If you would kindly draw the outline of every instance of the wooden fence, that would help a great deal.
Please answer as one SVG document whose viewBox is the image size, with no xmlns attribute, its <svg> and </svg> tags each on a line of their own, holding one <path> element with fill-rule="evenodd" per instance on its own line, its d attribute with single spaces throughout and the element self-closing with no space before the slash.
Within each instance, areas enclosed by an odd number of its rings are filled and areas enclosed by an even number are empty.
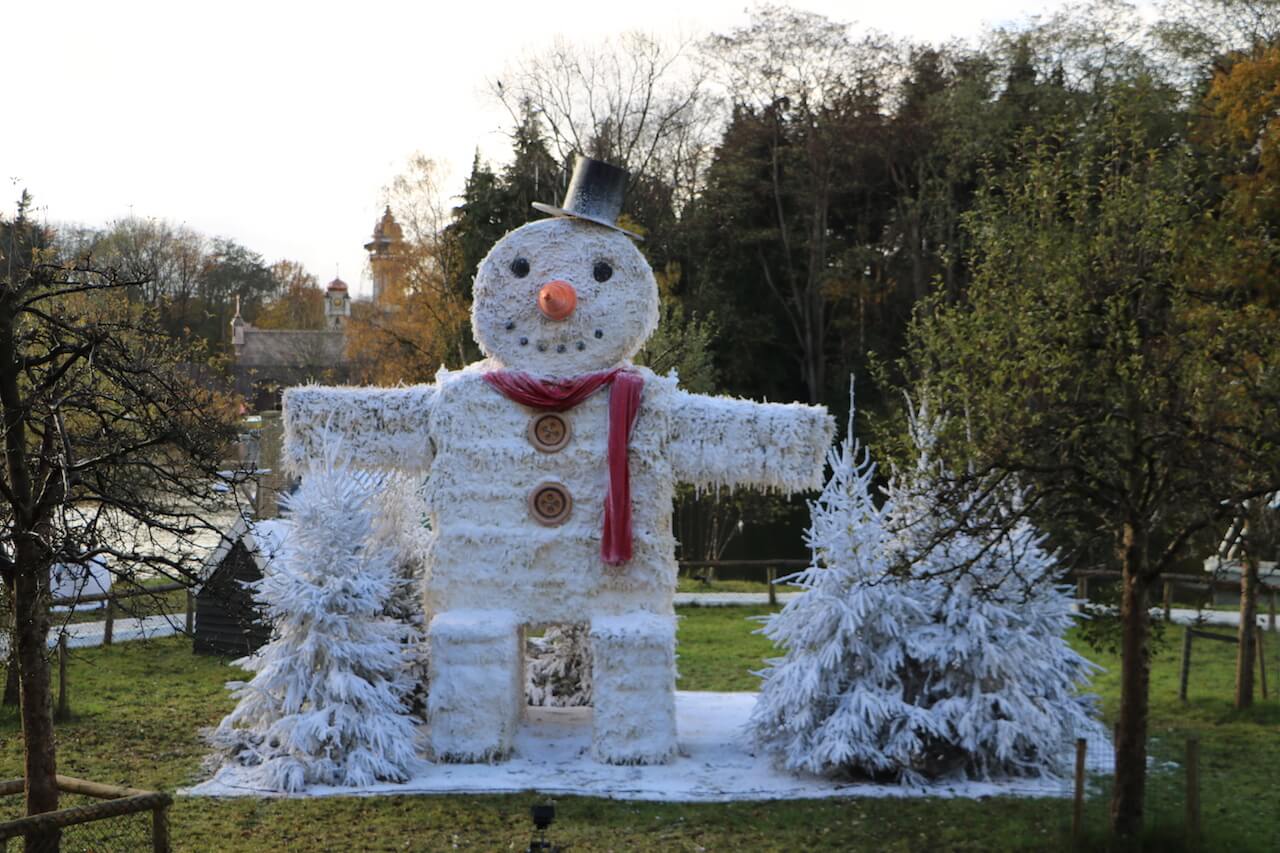
<svg viewBox="0 0 1280 853">
<path fill-rule="evenodd" d="M 194 598 L 187 584 L 175 582 L 151 587 L 137 587 L 120 591 L 113 590 L 109 592 L 56 598 L 51 601 L 52 606 L 61 606 L 74 607 L 79 605 L 105 602 L 103 646 L 112 644 L 117 601 L 126 599 L 158 595 L 186 589 L 185 631 L 189 634 L 193 632 L 194 612 Z"/>
<path fill-rule="evenodd" d="M 102 820 L 147 812 L 151 813 L 150 841 L 152 853 L 170 853 L 168 810 L 173 801 L 171 794 L 101 784 L 73 777 L 56 775 L 57 788 L 62 792 L 89 796 L 102 802 L 33 815 L 0 823 L 0 851 L 7 850 L 10 839 L 50 833 L 57 830 Z M 0 796 L 11 796 L 24 792 L 24 780 L 19 778 L 0 782 Z M 129 849 L 143 849 L 132 845 Z"/>
<path fill-rule="evenodd" d="M 194 598 L 187 585 L 175 582 L 151 587 L 144 587 L 85 595 L 56 598 L 51 601 L 53 606 L 75 606 L 83 604 L 106 602 L 104 620 L 103 645 L 112 645 L 116 604 L 120 600 L 147 596 L 159 595 L 186 589 L 185 631 L 189 636 L 193 631 L 194 609 Z M 55 720 L 67 720 L 70 715 L 67 684 L 67 634 L 63 631 L 58 637 L 58 684 Z"/>
</svg>

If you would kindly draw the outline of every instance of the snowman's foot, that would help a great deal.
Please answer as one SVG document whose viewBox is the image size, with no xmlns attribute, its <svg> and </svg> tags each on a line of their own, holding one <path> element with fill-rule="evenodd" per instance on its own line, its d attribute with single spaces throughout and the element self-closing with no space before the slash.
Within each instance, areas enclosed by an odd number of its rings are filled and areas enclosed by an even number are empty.
<svg viewBox="0 0 1280 853">
<path fill-rule="evenodd" d="M 434 760 L 450 762 L 492 762 L 508 756 L 521 713 L 523 701 L 522 657 L 519 624 L 511 611 L 454 610 L 438 614 L 431 621 L 428 632 L 431 650 L 428 714 L 430 721 L 430 746 Z"/>
<path fill-rule="evenodd" d="M 675 617 L 636 612 L 622 616 L 597 618 L 591 622 L 590 637 L 593 660 L 593 755 L 597 760 L 612 764 L 659 764 L 668 762 L 676 754 L 676 735 L 674 693 L 675 667 Z"/>
</svg>

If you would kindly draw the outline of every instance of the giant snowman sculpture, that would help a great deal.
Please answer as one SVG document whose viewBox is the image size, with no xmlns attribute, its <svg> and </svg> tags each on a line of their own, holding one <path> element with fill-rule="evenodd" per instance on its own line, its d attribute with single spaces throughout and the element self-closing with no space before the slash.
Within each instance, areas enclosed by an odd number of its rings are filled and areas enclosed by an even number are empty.
<svg viewBox="0 0 1280 853">
<path fill-rule="evenodd" d="M 654 275 L 628 233 L 615 225 L 627 173 L 607 164 L 580 157 L 563 207 L 534 206 L 555 215 L 506 234 L 481 262 L 474 285 L 473 332 L 487 359 L 458 371 L 440 370 L 434 384 L 394 389 L 297 387 L 284 395 L 287 458 L 297 470 L 337 432 L 357 465 L 425 474 L 432 538 L 425 592 L 431 660 L 429 700 L 430 745 L 437 761 L 495 761 L 509 754 L 524 702 L 523 632 L 533 626 L 588 622 L 593 665 L 593 752 L 598 760 L 618 764 L 662 763 L 676 752 L 673 492 L 678 481 L 710 488 L 748 486 L 789 492 L 819 488 L 834 426 L 823 407 L 769 404 L 685 393 L 673 376 L 661 376 L 629 362 L 657 325 L 659 302 Z"/>
</svg>

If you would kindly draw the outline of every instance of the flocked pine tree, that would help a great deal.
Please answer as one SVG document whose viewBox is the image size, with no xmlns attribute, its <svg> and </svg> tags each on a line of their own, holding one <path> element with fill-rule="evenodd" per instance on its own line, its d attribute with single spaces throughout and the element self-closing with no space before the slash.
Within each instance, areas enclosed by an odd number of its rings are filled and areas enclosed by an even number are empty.
<svg viewBox="0 0 1280 853">
<path fill-rule="evenodd" d="M 1053 562 L 1030 527 L 1023 527 L 999 547 L 982 548 L 978 539 L 956 536 L 933 548 L 939 527 L 925 515 L 927 458 L 910 478 L 897 478 L 883 507 L 872 498 L 875 466 L 853 436 L 851 417 L 848 436 L 831 458 L 832 477 L 814 505 L 808 538 L 815 562 L 792 581 L 805 591 L 767 622 L 763 632 L 786 652 L 770 662 L 747 731 L 782 767 L 818 773 L 916 782 L 960 773 L 978 777 L 1054 772 L 1071 738 L 1097 733 L 1090 702 L 1075 693 L 1091 666 L 1068 646 L 1063 636 L 1071 622 L 1071 598 L 1052 582 Z M 918 444 L 931 438 L 915 428 L 929 422 L 915 417 L 912 437 Z M 969 571 L 958 578 L 950 569 L 969 563 Z"/>
<path fill-rule="evenodd" d="M 1097 667 L 1072 649 L 1065 637 L 1075 618 L 1071 589 L 1059 582 L 1061 570 L 1055 557 L 1043 547 L 1045 538 L 1019 512 L 1013 525 L 1003 508 L 1022 501 L 1017 491 L 980 502 L 971 494 L 951 507 L 941 506 L 935 496 L 948 491 L 946 471 L 933 454 L 942 419 L 931 415 L 926 404 L 913 409 L 908 400 L 909 432 L 916 465 L 892 478 L 887 491 L 894 565 L 907 568 L 908 582 L 931 608 L 929 624 L 914 636 L 909 654 L 922 679 L 921 701 L 929 705 L 939 737 L 927 743 L 921 775 L 935 776 L 958 771 L 977 778 L 1063 773 L 1075 737 L 1102 738 L 1093 697 L 1080 691 Z"/>
<path fill-rule="evenodd" d="M 352 473 L 332 446 L 325 449 L 324 459 L 308 466 L 298 490 L 287 502 L 291 522 L 283 552 L 257 584 L 257 595 L 275 629 L 273 639 L 254 655 L 237 663 L 255 674 L 250 681 L 229 683 L 239 704 L 209 735 L 223 757 L 251 768 L 248 784 L 291 793 L 313 784 L 356 786 L 409 779 L 417 765 L 414 722 L 405 705 L 414 685 L 406 667 L 406 624 L 386 614 L 398 582 L 393 549 L 373 534 L 374 487 Z"/>
</svg>

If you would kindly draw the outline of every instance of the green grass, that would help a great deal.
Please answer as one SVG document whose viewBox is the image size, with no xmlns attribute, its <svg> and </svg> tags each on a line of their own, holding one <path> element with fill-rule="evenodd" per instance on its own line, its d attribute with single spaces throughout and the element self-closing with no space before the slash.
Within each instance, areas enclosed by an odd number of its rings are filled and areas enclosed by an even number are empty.
<svg viewBox="0 0 1280 853">
<path fill-rule="evenodd" d="M 745 580 L 714 580 L 705 582 L 693 577 L 683 576 L 678 579 L 677 591 L 683 593 L 758 593 L 767 594 L 770 585 L 765 582 Z M 778 588 L 779 592 L 795 591 L 789 587 L 783 586 Z"/>
<path fill-rule="evenodd" d="M 858 800 L 700 804 L 632 803 L 589 798 L 560 797 L 553 839 L 575 851 L 638 850 L 1062 850 L 1070 818 L 1068 801 L 1008 797 L 983 800 Z M 196 732 L 217 722 L 232 707 L 222 683 L 239 675 L 225 660 L 192 655 L 187 639 L 173 639 L 74 651 L 69 676 L 72 719 L 59 726 L 59 772 L 109 783 L 170 790 L 199 780 L 205 749 Z M 1280 850 L 1280 801 L 1273 781 L 1280 762 L 1280 702 L 1273 698 L 1242 714 L 1231 710 L 1234 646 L 1198 641 L 1188 704 L 1176 701 L 1180 629 L 1173 629 L 1152 671 L 1151 753 L 1157 764 L 1151 773 L 1150 850 L 1180 849 L 1181 769 L 1165 763 L 1179 762 L 1186 733 L 1201 735 L 1203 810 L 1208 849 Z M 435 796 L 268 800 L 180 798 L 171 814 L 175 849 L 194 851 L 319 850 L 523 850 L 529 841 L 528 807 L 539 798 L 526 794 L 503 796 Z M 763 608 L 680 608 L 680 689 L 749 691 L 758 683 L 751 673 L 772 650 L 747 617 L 768 612 Z M 21 745 L 12 709 L 0 709 L 0 778 L 21 775 Z M 1114 657 L 1089 653 L 1108 669 L 1095 681 L 1108 719 L 1115 718 L 1118 670 Z M 1086 820 L 1092 828 L 1105 825 L 1105 799 L 1092 798 Z M 1280 638 L 1269 634 L 1266 652 L 1272 675 L 1280 658 Z M 21 797 L 0 799 L 0 816 L 15 816 Z"/>
</svg>

